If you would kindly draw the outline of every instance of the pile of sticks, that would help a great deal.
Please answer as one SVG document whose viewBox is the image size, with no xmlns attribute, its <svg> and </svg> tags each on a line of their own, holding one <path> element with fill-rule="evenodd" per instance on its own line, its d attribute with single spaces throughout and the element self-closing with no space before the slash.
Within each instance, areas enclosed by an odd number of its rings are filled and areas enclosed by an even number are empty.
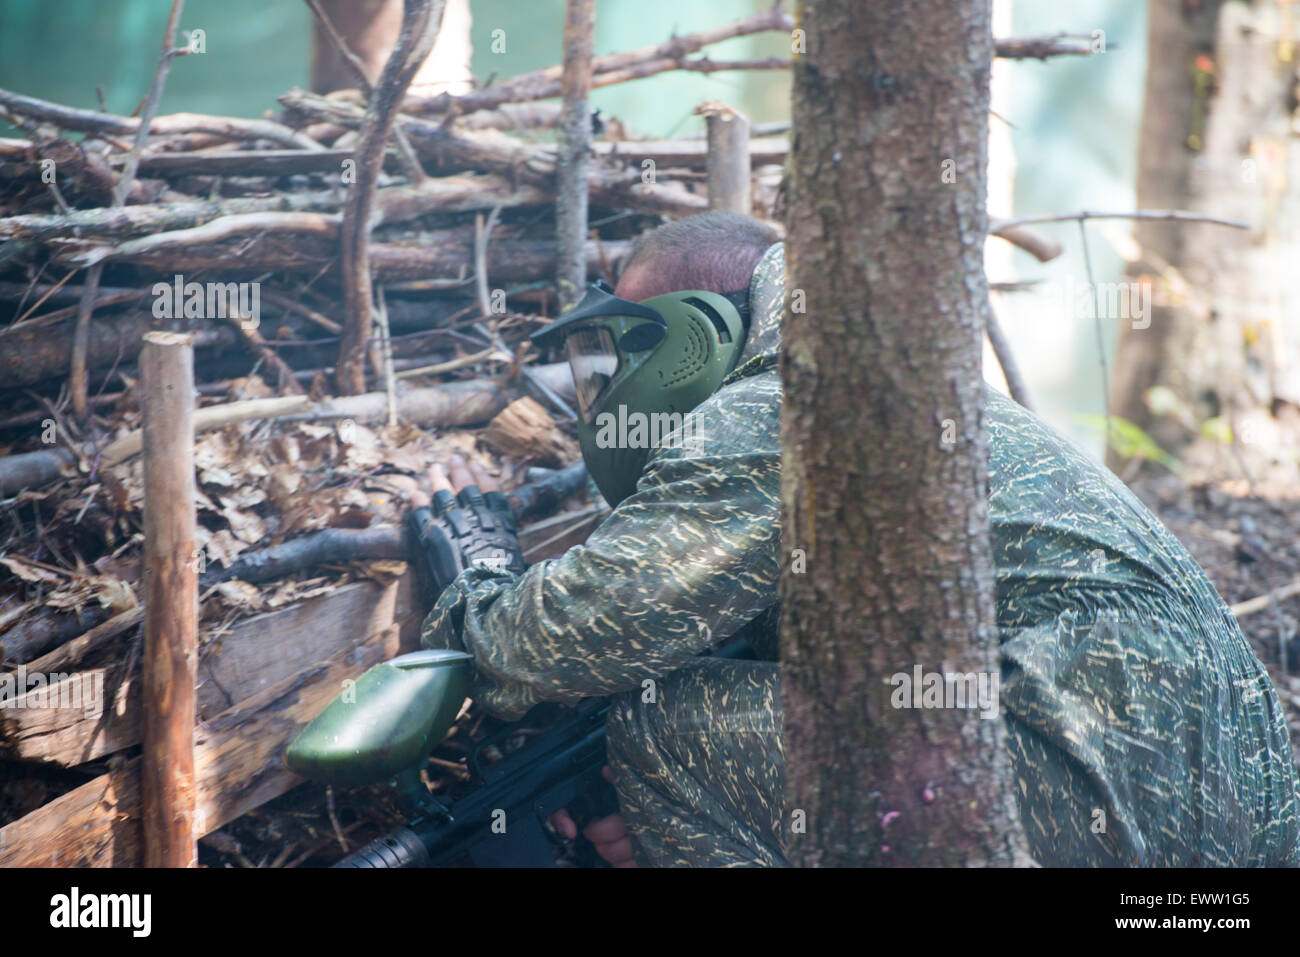
<svg viewBox="0 0 1300 957">
<path fill-rule="evenodd" d="M 5 363 L 3 388 L 49 390 L 50 380 L 68 380 L 76 413 L 109 401 L 134 361 L 144 331 L 161 328 L 195 333 L 201 381 L 247 368 L 250 353 L 283 394 L 298 394 L 317 371 L 338 382 L 338 392 L 360 393 L 369 387 L 357 370 L 372 357 L 371 383 L 384 376 L 373 333 L 358 341 L 350 316 L 349 210 L 368 176 L 374 187 L 362 230 L 368 281 L 383 289 L 396 373 L 487 351 L 481 359 L 514 360 L 532 315 L 554 307 L 557 148 L 546 140 L 560 109 L 537 101 L 558 94 L 562 69 L 556 66 L 460 96 L 398 98 L 389 136 L 370 154 L 367 128 L 379 94 L 358 74 L 359 88 L 324 96 L 293 89 L 281 97 L 278 117 L 258 120 L 189 114 L 135 118 L 71 108 L 0 89 L 0 115 L 27 136 L 0 142 L 0 348 Z M 585 253 L 587 272 L 611 276 L 632 235 L 649 224 L 709 208 L 702 184 L 705 141 L 643 142 L 606 139 L 594 144 L 587 174 L 593 218 Z M 777 68 L 777 62 L 724 63 L 687 57 L 711 42 L 789 26 L 789 15 L 775 11 L 638 51 L 593 58 L 591 84 L 598 87 L 672 69 Z M 256 326 L 241 315 L 168 314 L 155 290 L 179 277 L 186 283 L 258 282 L 262 314 Z M 773 137 L 755 144 L 754 163 L 781 162 L 785 142 Z M 25 426 L 46 416 L 38 403 L 0 420 L 0 429 Z M 484 320 L 491 329 L 464 329 Z"/>
</svg>

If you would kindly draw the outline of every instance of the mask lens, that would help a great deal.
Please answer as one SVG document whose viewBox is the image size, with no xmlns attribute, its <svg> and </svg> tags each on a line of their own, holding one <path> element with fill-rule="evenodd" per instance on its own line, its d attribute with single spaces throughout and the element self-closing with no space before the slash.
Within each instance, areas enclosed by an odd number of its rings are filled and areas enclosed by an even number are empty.
<svg viewBox="0 0 1300 957">
<path fill-rule="evenodd" d="M 565 345 L 573 377 L 579 408 L 585 422 L 589 424 L 593 421 L 597 409 L 618 369 L 618 355 L 611 335 L 605 328 L 589 328 L 574 331 L 565 338 Z"/>
</svg>

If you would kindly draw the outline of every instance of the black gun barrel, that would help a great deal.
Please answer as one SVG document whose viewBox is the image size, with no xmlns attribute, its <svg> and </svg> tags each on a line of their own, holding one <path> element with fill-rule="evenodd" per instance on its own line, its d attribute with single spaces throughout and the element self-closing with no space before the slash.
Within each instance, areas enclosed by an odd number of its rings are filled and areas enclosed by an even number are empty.
<svg viewBox="0 0 1300 957">
<path fill-rule="evenodd" d="M 381 837 L 332 865 L 343 868 L 396 868 L 445 866 L 465 856 L 475 844 L 498 837 L 491 830 L 494 814 L 505 812 L 506 833 L 545 842 L 537 833 L 539 822 L 528 820 L 539 805 L 539 799 L 559 789 L 576 796 L 583 788 L 600 783 L 599 770 L 604 762 L 604 725 L 609 703 L 601 701 L 597 707 L 580 709 L 576 715 L 491 767 L 491 780 L 453 805 L 451 819 L 420 818 Z"/>
<path fill-rule="evenodd" d="M 390 868 L 412 868 L 429 866 L 430 854 L 425 842 L 415 831 L 408 827 L 401 827 L 388 834 L 373 841 L 332 865 L 337 868 L 362 868 L 367 869 Z"/>
</svg>

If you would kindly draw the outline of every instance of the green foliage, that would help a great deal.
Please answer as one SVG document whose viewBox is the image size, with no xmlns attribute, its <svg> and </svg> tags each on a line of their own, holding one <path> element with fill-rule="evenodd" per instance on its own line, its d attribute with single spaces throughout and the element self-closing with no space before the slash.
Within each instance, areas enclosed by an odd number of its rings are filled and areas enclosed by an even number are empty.
<svg viewBox="0 0 1300 957">
<path fill-rule="evenodd" d="M 1121 417 L 1110 416 L 1109 446 L 1117 455 L 1127 458 L 1136 458 L 1151 461 L 1161 465 L 1175 473 L 1181 472 L 1182 467 L 1181 462 L 1159 446 L 1151 436 L 1134 423 Z M 1081 415 L 1077 419 L 1100 432 L 1104 432 L 1107 419 L 1102 415 Z"/>
<path fill-rule="evenodd" d="M 1215 416 L 1204 421 L 1200 428 L 1200 435 L 1230 446 L 1234 440 L 1234 433 L 1231 425 L 1224 416 Z"/>
</svg>

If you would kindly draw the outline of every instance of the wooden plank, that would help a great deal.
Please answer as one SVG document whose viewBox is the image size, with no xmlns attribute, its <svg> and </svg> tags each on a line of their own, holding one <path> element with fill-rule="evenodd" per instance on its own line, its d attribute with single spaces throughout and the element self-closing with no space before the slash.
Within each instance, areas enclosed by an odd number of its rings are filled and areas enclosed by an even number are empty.
<svg viewBox="0 0 1300 957">
<path fill-rule="evenodd" d="M 356 643 L 419 610 L 411 572 L 386 585 L 365 581 L 344 585 L 329 594 L 247 620 L 232 627 L 230 633 L 217 639 L 218 644 L 203 649 L 199 666 L 199 713 L 203 719 L 297 672 L 306 663 L 314 662 Z"/>
<path fill-rule="evenodd" d="M 209 833 L 236 817 L 289 790 L 302 780 L 282 766 L 283 751 L 293 736 L 339 692 L 343 680 L 356 677 L 372 665 L 417 647 L 420 617 L 414 615 L 363 642 L 258 693 L 200 725 L 196 737 L 197 812 L 196 837 Z M 138 866 L 143 860 L 140 823 L 139 760 L 135 759 L 89 782 L 0 829 L 0 867 L 83 866 Z"/>
<path fill-rule="evenodd" d="M 549 558 L 557 558 L 573 546 L 584 543 L 592 532 L 610 513 L 609 507 L 600 501 L 535 523 L 520 533 L 520 540 L 526 561 L 531 565 Z"/>
<path fill-rule="evenodd" d="M 372 582 L 349 583 L 330 594 L 240 622 L 203 651 L 199 665 L 198 712 L 205 721 L 233 704 L 294 675 L 307 663 L 333 655 L 394 624 L 423 614 L 417 603 L 410 573 L 384 587 Z M 124 680 L 122 664 L 73 673 L 55 682 L 51 689 L 33 690 L 0 710 L 0 752 L 19 759 L 74 766 L 140 742 L 138 670 Z M 73 697 L 95 687 L 103 689 L 103 712 L 86 711 L 84 695 Z M 55 702 L 68 703 L 63 707 L 50 707 Z"/>
</svg>

